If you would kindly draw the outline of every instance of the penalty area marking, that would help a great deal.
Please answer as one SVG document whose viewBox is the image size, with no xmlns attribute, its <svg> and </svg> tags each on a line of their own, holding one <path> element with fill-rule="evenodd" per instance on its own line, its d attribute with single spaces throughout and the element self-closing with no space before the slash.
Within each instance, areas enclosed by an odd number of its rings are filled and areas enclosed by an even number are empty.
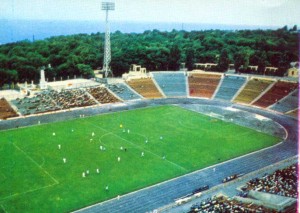
<svg viewBox="0 0 300 213">
<path fill-rule="evenodd" d="M 13 143 L 12 143 L 15 148 L 21 152 L 32 162 L 50 178 L 50 179 L 55 182 L 49 185 L 44 186 L 33 189 L 20 193 L 11 194 L 11 195 L 1 198 L 0 197 L 0 201 L 6 200 L 13 197 L 20 195 L 24 195 L 28 193 L 29 193 L 43 189 L 51 187 L 55 185 L 59 184 L 59 181 L 57 180 L 52 176 L 44 169 L 35 161 L 25 152 L 23 150 Z"/>
<path fill-rule="evenodd" d="M 44 169 L 34 160 L 24 151 L 16 145 L 13 143 L 12 143 L 14 147 L 20 151 L 31 161 L 39 168 L 48 176 L 56 183 L 54 184 L 58 184 L 60 182 L 57 180 L 52 176 Z"/>
<path fill-rule="evenodd" d="M 22 195 L 26 195 L 24 194 L 30 193 L 35 191 L 39 191 L 39 190 L 51 187 L 55 185 L 57 185 L 57 183 L 53 183 L 53 184 L 37 188 L 26 191 L 21 193 L 17 193 L 1 198 L 0 197 L 0 201 L 3 201 L 11 198 L 17 196 Z"/>
</svg>

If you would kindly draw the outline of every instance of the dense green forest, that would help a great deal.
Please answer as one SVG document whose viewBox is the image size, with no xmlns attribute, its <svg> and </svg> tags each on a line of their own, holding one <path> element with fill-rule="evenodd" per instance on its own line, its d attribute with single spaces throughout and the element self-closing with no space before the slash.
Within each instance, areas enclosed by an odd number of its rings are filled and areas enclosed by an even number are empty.
<svg viewBox="0 0 300 213">
<path fill-rule="evenodd" d="M 120 76 L 129 69 L 130 64 L 139 64 L 145 67 L 150 71 L 163 70 L 178 70 L 180 63 L 186 63 L 186 67 L 190 70 L 193 69 L 193 63 L 217 63 L 218 67 L 213 70 L 223 72 L 228 69 L 228 64 L 232 63 L 238 72 L 250 72 L 247 65 L 259 65 L 258 73 L 262 74 L 265 66 L 273 66 L 279 68 L 275 75 L 282 76 L 289 66 L 290 62 L 297 61 L 299 56 L 298 49 L 298 34 L 296 29 L 289 31 L 286 27 L 278 30 L 252 30 L 230 31 L 212 30 L 187 32 L 174 30 L 170 32 L 161 32 L 157 30 L 149 31 L 139 34 L 134 33 L 126 34 L 117 31 L 111 34 L 111 43 L 112 57 L 111 66 L 115 76 Z M 6 44 L 0 46 L 0 86 L 7 84 L 34 80 L 36 82 L 38 81 L 40 68 L 46 66 L 46 77 L 50 82 L 54 77 L 57 79 L 77 76 L 92 77 L 94 69 L 102 67 L 103 59 L 104 33 L 90 34 L 82 34 L 67 36 L 59 36 L 33 42 L 28 41 Z M 46 65 L 51 63 L 51 69 Z"/>
</svg>

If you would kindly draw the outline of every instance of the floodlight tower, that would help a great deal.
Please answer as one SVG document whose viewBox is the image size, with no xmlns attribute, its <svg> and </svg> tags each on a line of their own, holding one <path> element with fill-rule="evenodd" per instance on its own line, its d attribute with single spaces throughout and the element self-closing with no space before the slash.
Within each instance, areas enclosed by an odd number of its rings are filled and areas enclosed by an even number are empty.
<svg viewBox="0 0 300 213">
<path fill-rule="evenodd" d="M 110 28 L 108 20 L 108 11 L 116 10 L 115 9 L 115 3 L 113 2 L 102 2 L 102 10 L 105 10 L 106 12 L 106 28 L 105 37 L 104 52 L 103 67 L 102 71 L 103 71 L 106 78 L 107 78 L 109 74 L 112 76 L 112 72 L 110 68 L 111 56 L 110 36 Z"/>
</svg>

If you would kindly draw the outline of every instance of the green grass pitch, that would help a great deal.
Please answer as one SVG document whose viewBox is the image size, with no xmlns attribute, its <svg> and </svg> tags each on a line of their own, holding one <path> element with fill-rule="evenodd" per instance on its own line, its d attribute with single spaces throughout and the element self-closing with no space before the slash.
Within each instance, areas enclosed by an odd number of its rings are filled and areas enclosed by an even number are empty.
<svg viewBox="0 0 300 213">
<path fill-rule="evenodd" d="M 281 140 L 275 137 L 200 114 L 174 106 L 161 106 L 75 119 L 69 121 L 41 125 L 0 132 L 0 211 L 15 212 L 34 212 L 42 210 L 50 212 L 64 212 L 74 210 L 167 180 L 257 150 L 276 144 Z M 89 174 L 84 178 L 81 174 L 89 169 Z M 107 184 L 110 190 L 104 190 Z M 95 172 L 98 167 L 101 173 Z M 100 146 L 106 149 L 101 151 Z M 62 162 L 64 157 L 67 163 Z M 57 148 L 60 143 L 61 149 Z"/>
</svg>

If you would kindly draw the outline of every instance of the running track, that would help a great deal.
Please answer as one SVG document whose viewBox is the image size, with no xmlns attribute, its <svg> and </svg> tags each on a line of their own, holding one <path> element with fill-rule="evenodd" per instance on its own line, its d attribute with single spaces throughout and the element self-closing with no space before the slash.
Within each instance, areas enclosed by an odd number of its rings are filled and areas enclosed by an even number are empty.
<svg viewBox="0 0 300 213">
<path fill-rule="evenodd" d="M 298 155 L 298 121 L 294 119 L 281 114 L 255 108 L 224 102 L 209 100 L 183 98 L 179 99 L 168 99 L 149 100 L 133 101 L 120 104 L 112 104 L 103 106 L 93 107 L 56 113 L 16 119 L 9 120 L 0 122 L 0 130 L 32 125 L 36 125 L 39 121 L 42 123 L 47 123 L 76 118 L 83 114 L 90 116 L 97 114 L 151 106 L 169 104 L 193 104 L 210 105 L 222 107 L 228 107 L 228 106 L 267 117 L 281 124 L 287 130 L 288 135 L 284 142 L 274 147 L 257 152 L 222 163 L 215 166 L 217 172 L 213 172 L 212 168 L 206 168 L 156 185 L 122 196 L 118 199 L 116 198 L 78 210 L 77 212 L 149 212 L 173 202 L 174 200 L 191 192 L 195 189 L 203 185 L 215 186 L 220 185 L 222 179 L 232 174 L 249 173 L 283 160 Z"/>
</svg>

